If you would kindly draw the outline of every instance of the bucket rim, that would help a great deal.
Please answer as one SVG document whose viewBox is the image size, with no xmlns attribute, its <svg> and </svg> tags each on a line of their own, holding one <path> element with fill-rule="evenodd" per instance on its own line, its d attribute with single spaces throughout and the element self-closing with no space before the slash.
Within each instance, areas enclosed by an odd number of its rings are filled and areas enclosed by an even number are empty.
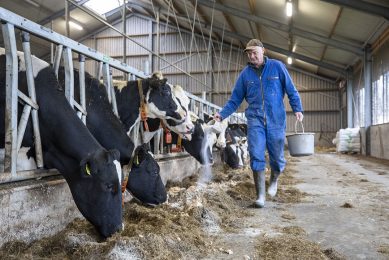
<svg viewBox="0 0 389 260">
<path fill-rule="evenodd" d="M 306 132 L 302 133 L 297 133 L 287 134 L 286 137 L 300 135 L 313 135 L 316 133 L 311 133 Z"/>
</svg>

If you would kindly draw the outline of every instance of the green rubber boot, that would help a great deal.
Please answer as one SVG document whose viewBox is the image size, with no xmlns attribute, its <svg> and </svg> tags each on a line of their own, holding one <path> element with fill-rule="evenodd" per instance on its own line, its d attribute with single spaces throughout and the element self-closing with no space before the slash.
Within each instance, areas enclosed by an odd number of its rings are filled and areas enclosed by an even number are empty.
<svg viewBox="0 0 389 260">
<path fill-rule="evenodd" d="M 257 195 L 256 200 L 254 203 L 255 207 L 262 208 L 264 207 L 266 197 L 265 190 L 265 172 L 263 171 L 253 171 L 253 176 L 255 185 L 256 195 Z"/>
<path fill-rule="evenodd" d="M 270 184 L 268 188 L 268 194 L 272 197 L 274 197 L 275 196 L 277 192 L 278 178 L 279 177 L 281 173 L 277 171 L 273 171 L 272 169 L 270 179 Z"/>
</svg>

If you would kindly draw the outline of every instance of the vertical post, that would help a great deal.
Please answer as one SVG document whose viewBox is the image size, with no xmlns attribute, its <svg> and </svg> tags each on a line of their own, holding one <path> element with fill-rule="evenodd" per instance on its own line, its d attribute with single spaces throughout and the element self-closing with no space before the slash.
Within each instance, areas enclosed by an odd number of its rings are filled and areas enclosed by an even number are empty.
<svg viewBox="0 0 389 260">
<path fill-rule="evenodd" d="M 368 45 L 365 47 L 364 58 L 364 63 L 365 71 L 364 69 L 365 95 L 365 119 L 366 141 L 366 155 L 370 155 L 371 153 L 371 149 L 370 144 L 371 146 L 370 137 L 370 129 L 372 122 L 372 100 L 371 96 L 372 82 L 372 62 L 371 47 L 372 46 Z"/>
<path fill-rule="evenodd" d="M 150 19 L 149 24 L 149 34 L 148 45 L 151 50 L 154 51 L 153 44 L 153 23 Z M 149 62 L 151 65 L 151 70 L 153 70 L 153 56 L 151 52 L 149 52 L 149 56 L 148 58 Z M 145 70 L 146 75 L 150 75 L 149 74 L 148 72 L 147 74 Z"/>
<path fill-rule="evenodd" d="M 155 50 L 158 56 L 160 53 L 160 8 L 158 8 L 156 14 L 156 23 L 157 21 L 156 28 L 156 37 L 157 35 L 156 44 L 156 50 Z M 158 72 L 160 69 L 160 60 L 157 55 L 156 58 L 157 60 L 156 69 Z"/>
<path fill-rule="evenodd" d="M 86 105 L 85 86 L 85 56 L 81 54 L 78 55 L 79 63 L 79 85 L 80 91 L 80 104 L 84 111 L 86 111 Z M 84 124 L 86 124 L 86 116 L 81 111 L 81 119 Z"/>
<path fill-rule="evenodd" d="M 54 43 L 51 42 L 50 45 L 50 63 L 53 67 L 54 61 Z M 53 30 L 53 19 L 50 23 L 51 27 L 51 30 Z"/>
<path fill-rule="evenodd" d="M 126 1 L 123 2 L 122 18 L 122 22 L 123 34 L 124 34 L 123 39 L 123 63 L 127 63 L 126 58 L 127 57 L 126 50 L 126 42 L 127 36 L 126 38 L 127 33 L 126 24 Z M 123 72 L 123 80 L 126 80 L 126 72 Z"/>
<path fill-rule="evenodd" d="M 53 68 L 54 71 L 57 78 L 58 78 L 58 72 L 60 64 L 60 62 L 63 50 L 63 45 L 57 45 L 55 53 Z"/>
<path fill-rule="evenodd" d="M 111 102 L 111 92 L 110 87 L 111 83 L 110 78 L 110 73 L 109 64 L 105 63 L 103 65 L 103 82 L 106 88 L 106 90 L 108 97 L 110 104 Z"/>
<path fill-rule="evenodd" d="M 65 95 L 68 101 L 72 108 L 74 107 L 73 102 L 74 104 L 74 72 L 73 67 L 72 52 L 71 48 L 67 47 L 65 47 L 63 53 L 63 58 L 65 74 Z"/>
<path fill-rule="evenodd" d="M 66 35 L 69 39 L 70 35 L 69 21 L 70 15 L 69 6 L 68 1 L 65 0 L 65 19 L 66 23 L 65 27 L 66 31 Z"/>
<path fill-rule="evenodd" d="M 160 143 L 161 139 L 160 141 L 161 136 L 159 130 L 154 134 L 153 143 L 154 141 L 154 151 L 151 151 L 156 155 L 160 153 L 159 151 L 161 150 L 159 150 L 160 146 Z"/>
<path fill-rule="evenodd" d="M 100 61 L 100 63 L 99 61 L 96 67 L 96 78 L 100 81 L 101 79 L 103 64 L 104 63 Z"/>
<path fill-rule="evenodd" d="M 11 176 L 16 174 L 17 150 L 17 127 L 18 83 L 18 64 L 16 44 L 14 26 L 8 23 L 3 23 L 2 26 L 3 39 L 5 48 L 6 62 L 6 83 L 5 118 L 5 147 L 4 170 L 6 172 L 11 172 Z"/>
<path fill-rule="evenodd" d="M 145 60 L 144 63 L 144 71 L 145 75 L 149 75 L 148 76 L 150 75 L 150 64 L 148 60 Z"/>
<path fill-rule="evenodd" d="M 35 85 L 33 74 L 33 69 L 31 57 L 30 44 L 30 35 L 26 32 L 22 32 L 22 43 L 24 54 L 26 69 L 26 73 L 28 89 L 29 95 L 32 101 L 36 104 L 37 102 L 36 96 Z M 43 168 L 44 163 L 43 160 L 43 155 L 41 141 L 38 112 L 36 109 L 33 109 L 31 113 L 32 120 L 33 126 L 34 138 L 36 159 L 36 163 L 38 168 Z M 18 149 L 20 148 L 21 142 L 20 140 L 20 146 L 18 143 Z"/>
<path fill-rule="evenodd" d="M 350 128 L 354 127 L 353 112 L 353 70 L 351 69 L 350 68 L 347 72 L 347 127 Z"/>
<path fill-rule="evenodd" d="M 115 115 L 119 118 L 119 116 L 117 106 L 115 93 L 114 89 L 113 80 L 112 69 L 110 69 L 110 78 L 109 76 L 110 85 L 109 89 L 111 98 L 111 102 L 113 111 Z"/>
</svg>

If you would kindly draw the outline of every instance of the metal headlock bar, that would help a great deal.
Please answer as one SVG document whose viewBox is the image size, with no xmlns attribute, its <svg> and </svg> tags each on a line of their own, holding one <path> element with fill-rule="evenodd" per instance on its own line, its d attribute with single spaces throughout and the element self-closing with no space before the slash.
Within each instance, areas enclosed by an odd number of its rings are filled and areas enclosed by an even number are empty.
<svg viewBox="0 0 389 260">
<path fill-rule="evenodd" d="M 65 95 L 71 105 L 78 110 L 77 114 L 85 124 L 87 115 L 85 97 L 85 56 L 98 61 L 97 78 L 103 77 L 109 99 L 112 105 L 114 113 L 118 116 L 117 108 L 112 79 L 112 67 L 128 74 L 129 79 L 146 78 L 148 73 L 138 70 L 124 63 L 114 59 L 64 36 L 0 7 L 0 19 L 2 26 L 6 59 L 6 76 L 5 129 L 5 148 L 4 173 L 0 174 L 0 183 L 16 181 L 53 175 L 58 173 L 52 170 L 26 171 L 20 172 L 16 175 L 17 156 L 22 140 L 30 113 L 32 115 L 37 168 L 43 168 L 43 160 L 38 116 L 35 90 L 29 38 L 29 33 L 56 44 L 55 56 L 53 62 L 53 68 L 57 76 L 62 56 L 65 72 Z M 15 27 L 22 30 L 22 43 L 26 65 L 26 69 L 29 97 L 18 90 L 18 68 L 15 32 Z M 80 103 L 74 102 L 74 77 L 72 51 L 79 53 Z M 222 108 L 185 91 L 191 102 L 190 106 L 193 110 L 197 102 L 202 109 L 214 112 Z M 25 104 L 18 128 L 17 117 L 17 108 L 18 96 Z M 163 58 L 157 55 L 161 59 L 192 78 L 194 77 Z M 235 114 L 231 116 L 232 121 L 243 122 L 242 118 Z M 77 6 L 84 11 L 84 7 L 80 7 L 71 0 L 66 0 Z M 163 145 L 161 141 L 159 150 L 163 151 Z M 157 54 L 141 46 L 154 55 Z M 110 29 L 117 29 L 107 24 Z"/>
</svg>

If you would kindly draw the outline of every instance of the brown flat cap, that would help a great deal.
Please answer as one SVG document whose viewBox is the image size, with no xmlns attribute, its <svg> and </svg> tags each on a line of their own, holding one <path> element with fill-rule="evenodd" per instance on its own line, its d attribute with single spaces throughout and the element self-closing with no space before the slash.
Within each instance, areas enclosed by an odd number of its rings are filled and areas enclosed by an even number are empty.
<svg viewBox="0 0 389 260">
<path fill-rule="evenodd" d="M 263 45 L 261 41 L 257 39 L 251 39 L 247 44 L 245 50 L 244 48 L 244 52 L 255 49 L 255 47 L 263 47 Z"/>
</svg>

